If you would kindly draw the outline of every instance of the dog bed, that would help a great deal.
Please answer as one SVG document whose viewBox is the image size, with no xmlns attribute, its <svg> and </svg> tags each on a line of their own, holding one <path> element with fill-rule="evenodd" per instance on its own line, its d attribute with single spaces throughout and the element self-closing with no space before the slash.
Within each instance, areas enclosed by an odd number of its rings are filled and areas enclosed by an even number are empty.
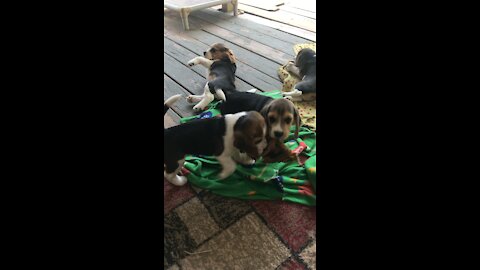
<svg viewBox="0 0 480 270">
<path fill-rule="evenodd" d="M 218 195 L 234 198 L 250 200 L 282 200 L 310 206 L 316 206 L 316 133 L 310 129 L 302 126 L 299 133 L 299 139 L 293 140 L 294 127 L 293 126 L 285 144 L 290 150 L 299 149 L 299 145 L 308 146 L 301 153 L 296 161 L 265 164 L 260 158 L 253 166 L 237 165 L 237 169 L 229 178 L 222 180 L 218 180 L 218 175 L 222 168 L 219 163 L 214 157 L 188 155 L 182 172 L 193 186 L 210 191 Z M 198 115 L 181 119 L 183 123 L 197 119 L 215 117 L 221 113 L 216 108 L 219 102 L 211 103 L 209 109 Z M 276 98 L 282 98 L 280 90 L 261 94 Z"/>
<path fill-rule="evenodd" d="M 301 117 L 304 124 L 309 126 L 312 130 L 316 130 L 316 100 L 311 101 L 293 101 L 299 111 Z M 279 68 L 278 75 L 280 79 L 283 83 L 282 92 L 289 92 L 293 90 L 293 86 L 298 83 L 301 79 L 291 74 L 285 69 L 288 63 Z M 304 48 L 309 48 L 316 51 L 316 43 L 309 44 L 298 44 L 293 47 L 296 56 L 300 50 Z"/>
</svg>

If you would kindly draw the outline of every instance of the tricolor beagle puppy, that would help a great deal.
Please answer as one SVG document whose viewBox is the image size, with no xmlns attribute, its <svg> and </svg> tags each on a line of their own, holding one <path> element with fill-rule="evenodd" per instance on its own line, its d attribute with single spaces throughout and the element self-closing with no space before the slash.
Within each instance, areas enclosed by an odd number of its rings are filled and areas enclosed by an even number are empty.
<svg viewBox="0 0 480 270">
<path fill-rule="evenodd" d="M 196 57 L 188 62 L 188 66 L 201 65 L 208 69 L 206 77 L 208 81 L 205 86 L 203 95 L 191 95 L 186 98 L 189 103 L 199 103 L 192 108 L 196 111 L 203 111 L 216 97 L 221 100 L 226 100 L 225 93 L 236 91 L 235 83 L 236 59 L 232 51 L 219 42 L 211 46 L 208 50 L 204 52 L 204 57 Z"/>
<path fill-rule="evenodd" d="M 285 161 L 293 157 L 290 152 L 283 143 L 290 133 L 290 129 L 292 125 L 296 125 L 295 138 L 298 137 L 299 130 L 301 123 L 301 119 L 298 111 L 290 100 L 284 99 L 275 99 L 250 92 L 255 89 L 245 92 L 237 92 L 227 93 L 227 100 L 219 104 L 218 107 L 222 114 L 230 114 L 242 111 L 259 111 L 266 121 L 267 129 L 267 142 L 268 146 L 262 155 L 264 162 L 269 163 Z"/>
<path fill-rule="evenodd" d="M 237 162 L 243 164 L 251 165 L 261 156 L 267 145 L 266 138 L 266 126 L 264 118 L 257 112 L 241 112 L 213 118 L 194 120 L 181 125 L 175 126 L 164 130 L 164 177 L 173 184 L 179 186 L 184 185 L 187 181 L 186 177 L 177 175 L 183 166 L 186 154 L 196 155 L 215 156 L 223 168 L 218 177 L 221 179 L 227 178 L 235 171 Z M 170 99 L 164 104 L 164 110 L 165 112 L 172 103 Z M 175 95 L 171 99 L 178 100 Z"/>
<path fill-rule="evenodd" d="M 316 97 L 316 92 L 317 88 L 316 83 L 316 52 L 311 49 L 305 48 L 300 51 L 297 56 L 294 64 L 287 65 L 286 69 L 293 74 L 299 78 L 301 78 L 301 82 L 297 83 L 292 91 L 288 92 L 284 92 L 283 95 L 288 98 L 295 101 L 310 100 L 314 100 Z"/>
</svg>

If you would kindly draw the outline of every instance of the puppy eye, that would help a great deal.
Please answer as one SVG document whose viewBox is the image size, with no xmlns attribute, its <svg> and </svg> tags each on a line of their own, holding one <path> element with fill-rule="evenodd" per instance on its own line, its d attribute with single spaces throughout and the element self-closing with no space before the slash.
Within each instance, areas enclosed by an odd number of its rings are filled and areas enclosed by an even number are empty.
<svg viewBox="0 0 480 270">
<path fill-rule="evenodd" d="M 285 121 L 288 125 L 292 120 L 291 118 L 286 118 Z"/>
<path fill-rule="evenodd" d="M 210 51 L 211 53 L 215 53 L 216 51 L 216 49 L 212 48 Z"/>
<path fill-rule="evenodd" d="M 271 122 L 275 122 L 275 117 L 269 117 L 269 121 Z"/>
</svg>

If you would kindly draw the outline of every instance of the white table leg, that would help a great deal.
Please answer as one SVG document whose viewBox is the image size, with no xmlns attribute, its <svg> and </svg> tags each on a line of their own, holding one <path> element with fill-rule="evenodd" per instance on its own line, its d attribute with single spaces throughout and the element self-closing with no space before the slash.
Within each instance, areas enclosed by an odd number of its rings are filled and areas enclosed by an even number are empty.
<svg viewBox="0 0 480 270">
<path fill-rule="evenodd" d="M 185 30 L 189 30 L 189 25 L 188 18 L 190 11 L 189 9 L 181 9 L 180 12 L 181 17 L 184 29 Z"/>
<path fill-rule="evenodd" d="M 238 0 L 232 0 L 232 2 L 234 9 L 233 7 L 234 16 L 238 16 Z"/>
</svg>

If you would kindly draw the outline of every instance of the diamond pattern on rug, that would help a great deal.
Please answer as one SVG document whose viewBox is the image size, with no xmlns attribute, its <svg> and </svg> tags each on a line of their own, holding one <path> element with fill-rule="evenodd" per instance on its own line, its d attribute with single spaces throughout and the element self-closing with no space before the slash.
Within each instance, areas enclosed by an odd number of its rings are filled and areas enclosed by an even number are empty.
<svg viewBox="0 0 480 270">
<path fill-rule="evenodd" d="M 187 227 L 182 221 L 180 217 L 174 212 L 170 212 L 170 213 L 164 216 L 164 265 L 170 265 L 187 255 L 186 251 L 191 251 L 195 249 L 197 245 L 190 235 Z"/>
<path fill-rule="evenodd" d="M 203 192 L 198 195 L 203 203 L 209 211 L 215 221 L 222 229 L 226 228 L 248 213 L 252 210 L 251 206 L 246 202 L 241 200 L 228 198 L 219 196 L 214 194 L 210 192 Z"/>
<path fill-rule="evenodd" d="M 279 201 L 254 201 L 251 204 L 256 210 L 276 232 L 288 245 L 294 252 L 298 252 L 312 237 L 316 231 L 316 207 L 309 207 L 301 205 Z"/>
<path fill-rule="evenodd" d="M 180 204 L 195 196 L 195 192 L 191 189 L 190 185 L 187 185 L 179 187 L 175 186 L 171 184 L 166 180 L 164 178 L 164 214 L 168 213 L 174 208 Z"/>
<path fill-rule="evenodd" d="M 182 187 L 177 187 L 164 182 L 165 189 L 164 226 L 164 269 L 173 270 L 193 269 L 198 270 L 209 269 L 290 269 L 294 270 L 307 269 L 315 269 L 316 265 L 315 250 L 315 232 L 316 217 L 315 208 L 277 201 L 247 201 L 227 198 L 215 195 L 205 190 L 201 191 L 194 190 L 189 184 Z"/>
<path fill-rule="evenodd" d="M 220 230 L 220 229 L 213 219 L 210 216 L 207 210 L 198 198 L 194 197 L 186 203 L 174 210 L 182 220 L 183 222 L 188 228 L 190 235 L 195 241 L 198 245 L 213 235 Z"/>
<path fill-rule="evenodd" d="M 218 235 L 208 241 L 197 249 L 198 254 L 191 255 L 181 260 L 179 264 L 183 270 L 188 270 L 209 269 L 213 270 L 236 269 L 246 269 L 266 270 L 274 269 L 284 261 L 291 255 L 288 249 L 260 219 L 255 213 L 250 213 Z"/>
<path fill-rule="evenodd" d="M 307 269 L 303 264 L 299 263 L 296 259 L 291 258 L 289 259 L 277 268 L 277 270 L 305 270 Z"/>
<path fill-rule="evenodd" d="M 316 269 L 316 241 L 314 241 L 308 245 L 300 254 L 301 259 L 312 269 Z"/>
</svg>

